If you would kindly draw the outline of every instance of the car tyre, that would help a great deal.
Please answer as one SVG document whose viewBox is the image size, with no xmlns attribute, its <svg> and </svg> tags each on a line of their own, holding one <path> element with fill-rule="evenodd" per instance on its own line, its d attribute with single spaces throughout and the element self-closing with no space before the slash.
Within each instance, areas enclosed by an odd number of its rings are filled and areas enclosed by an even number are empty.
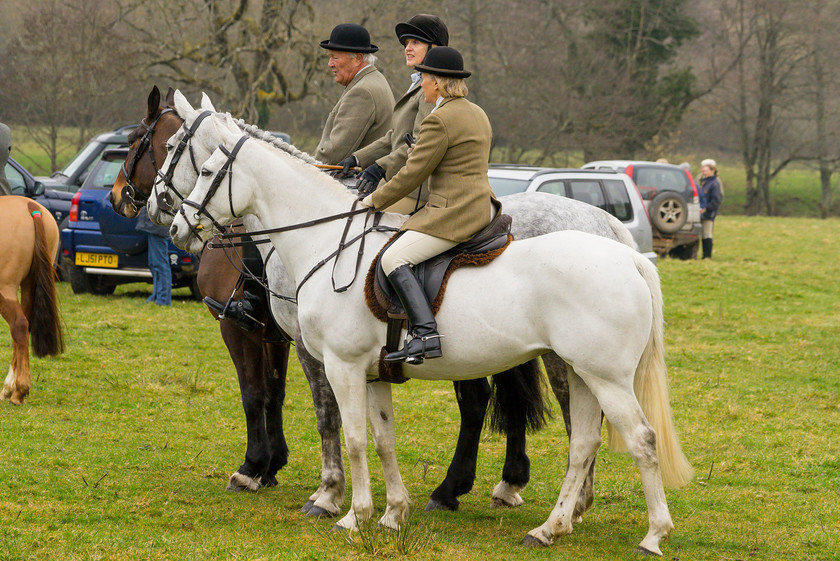
<svg viewBox="0 0 840 561">
<path fill-rule="evenodd" d="M 203 297 L 199 288 L 198 281 L 198 276 L 194 275 L 191 279 L 189 283 L 189 287 L 192 297 L 199 302 L 203 301 Z"/>
<path fill-rule="evenodd" d="M 669 255 L 670 257 L 684 260 L 691 260 L 697 258 L 699 246 L 699 241 L 694 241 L 694 242 L 682 245 L 674 248 L 670 250 Z"/>
<path fill-rule="evenodd" d="M 673 234 L 680 230 L 686 223 L 688 216 L 688 207 L 684 199 L 679 193 L 668 191 L 664 191 L 656 195 L 651 202 L 649 212 L 652 225 L 660 232 L 666 234 Z"/>
<path fill-rule="evenodd" d="M 91 277 L 85 273 L 83 269 L 74 265 L 67 260 L 64 260 L 65 267 L 72 290 L 74 294 L 84 294 L 93 292 L 92 291 Z"/>
</svg>

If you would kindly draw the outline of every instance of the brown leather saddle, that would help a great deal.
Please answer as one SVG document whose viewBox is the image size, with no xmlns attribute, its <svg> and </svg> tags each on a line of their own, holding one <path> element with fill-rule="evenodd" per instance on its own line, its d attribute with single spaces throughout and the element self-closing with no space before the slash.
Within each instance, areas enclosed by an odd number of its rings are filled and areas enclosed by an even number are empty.
<svg viewBox="0 0 840 561">
<path fill-rule="evenodd" d="M 462 266 L 479 266 L 487 264 L 503 253 L 513 238 L 510 233 L 512 217 L 499 212 L 490 223 L 470 240 L 464 242 L 441 254 L 413 267 L 413 271 L 424 290 L 434 313 L 438 311 L 443 300 L 447 282 L 453 271 Z M 365 296 L 367 305 L 376 318 L 388 324 L 386 343 L 380 354 L 379 372 L 381 380 L 393 383 L 401 383 L 407 380 L 402 374 L 402 363 L 385 363 L 382 359 L 386 353 L 396 351 L 401 343 L 400 337 L 406 318 L 405 313 L 397 295 L 393 290 L 380 264 L 381 255 L 399 237 L 399 233 L 390 239 L 380 251 L 368 272 L 365 283 Z"/>
</svg>

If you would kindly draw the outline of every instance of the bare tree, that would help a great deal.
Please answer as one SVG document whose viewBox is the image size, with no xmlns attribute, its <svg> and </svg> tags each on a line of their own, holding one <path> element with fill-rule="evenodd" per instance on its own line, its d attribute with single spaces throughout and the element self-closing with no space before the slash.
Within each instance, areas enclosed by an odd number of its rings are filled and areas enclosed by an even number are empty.
<svg viewBox="0 0 840 561">
<path fill-rule="evenodd" d="M 7 46 L 6 56 L 0 71 L 3 85 L 0 100 L 7 111 L 18 116 L 19 122 L 40 147 L 49 154 L 52 170 L 57 170 L 61 147 L 70 142 L 77 150 L 87 141 L 93 129 L 105 126 L 112 127 L 115 121 L 122 118 L 121 105 L 124 92 L 136 84 L 123 65 L 127 55 L 124 42 L 114 29 L 116 13 L 111 2 L 104 0 L 92 0 L 80 4 L 63 0 L 46 0 L 31 5 L 23 11 L 19 33 Z M 71 138 L 66 138 L 66 127 L 74 127 Z"/>
</svg>

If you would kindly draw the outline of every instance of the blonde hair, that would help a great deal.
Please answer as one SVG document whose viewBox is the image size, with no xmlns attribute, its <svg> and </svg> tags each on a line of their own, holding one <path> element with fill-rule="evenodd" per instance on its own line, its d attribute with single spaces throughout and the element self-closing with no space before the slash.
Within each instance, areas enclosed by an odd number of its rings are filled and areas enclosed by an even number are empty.
<svg viewBox="0 0 840 561">
<path fill-rule="evenodd" d="M 704 166 L 708 166 L 711 170 L 715 172 L 717 171 L 716 167 L 716 163 L 715 160 L 711 159 L 703 159 L 701 163 L 701 167 Z"/>
<path fill-rule="evenodd" d="M 466 97 L 469 91 L 463 78 L 446 77 L 442 76 L 432 75 L 438 86 L 438 91 L 442 97 Z"/>
</svg>

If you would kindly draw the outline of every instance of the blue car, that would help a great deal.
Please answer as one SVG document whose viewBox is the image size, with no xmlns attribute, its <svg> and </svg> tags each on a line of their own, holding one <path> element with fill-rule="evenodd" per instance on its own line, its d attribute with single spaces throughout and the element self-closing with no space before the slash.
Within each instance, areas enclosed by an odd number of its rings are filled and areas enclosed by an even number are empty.
<svg viewBox="0 0 840 561">
<path fill-rule="evenodd" d="M 10 157 L 5 166 L 5 174 L 12 188 L 12 194 L 28 197 L 37 201 L 50 211 L 60 228 L 66 225 L 73 193 L 45 188 L 44 183 L 35 178 L 19 163 Z"/>
<path fill-rule="evenodd" d="M 102 158 L 91 170 L 81 187 L 72 197 L 67 225 L 61 232 L 62 266 L 75 293 L 112 294 L 118 284 L 140 282 L 152 282 L 152 275 L 148 268 L 146 234 L 135 229 L 137 219 L 128 219 L 117 214 L 112 208 L 108 195 L 127 153 L 127 149 L 113 149 L 105 152 Z M 199 262 L 198 256 L 182 251 L 169 242 L 169 255 L 172 272 L 173 288 L 188 286 L 194 297 L 200 298 L 196 280 Z"/>
</svg>

